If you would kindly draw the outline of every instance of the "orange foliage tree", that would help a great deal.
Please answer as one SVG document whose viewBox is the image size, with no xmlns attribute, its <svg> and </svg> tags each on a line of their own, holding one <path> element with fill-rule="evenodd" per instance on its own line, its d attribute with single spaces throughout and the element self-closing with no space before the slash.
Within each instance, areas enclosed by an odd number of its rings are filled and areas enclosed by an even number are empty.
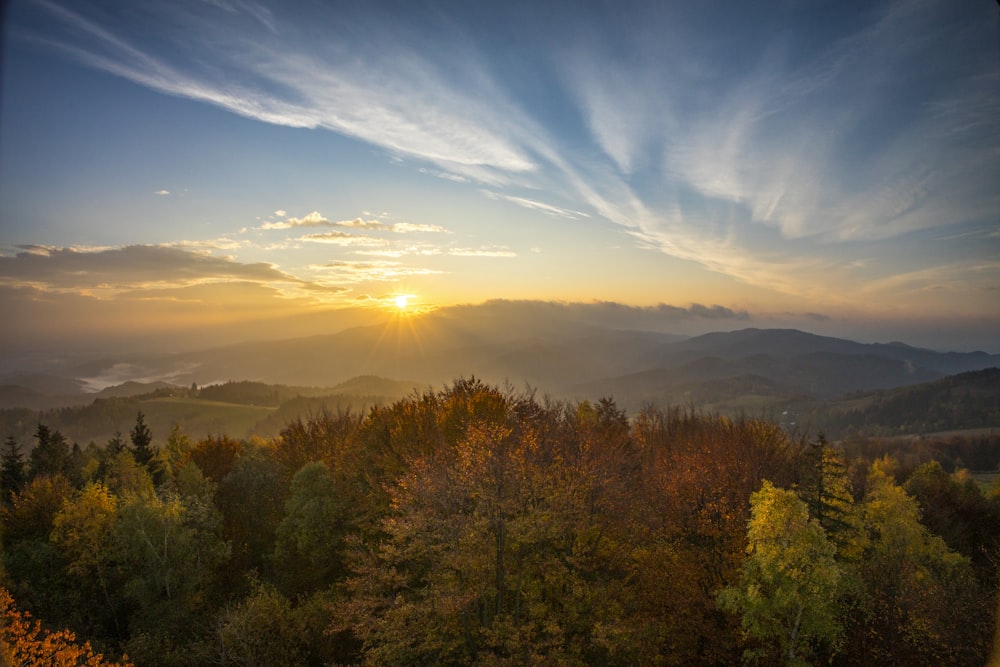
<svg viewBox="0 0 1000 667">
<path fill-rule="evenodd" d="M 125 657 L 122 662 L 113 662 L 105 660 L 102 654 L 94 652 L 89 642 L 77 643 L 74 633 L 68 630 L 51 631 L 44 629 L 39 621 L 31 621 L 30 614 L 18 610 L 12 597 L 6 589 L 0 588 L 0 664 L 28 667 L 132 667 Z"/>
</svg>

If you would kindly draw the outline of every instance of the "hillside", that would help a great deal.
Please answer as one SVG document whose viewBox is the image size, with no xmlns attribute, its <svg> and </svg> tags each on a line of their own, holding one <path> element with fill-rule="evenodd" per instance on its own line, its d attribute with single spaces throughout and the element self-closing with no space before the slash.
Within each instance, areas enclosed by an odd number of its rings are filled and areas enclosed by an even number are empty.
<svg viewBox="0 0 1000 667">
<path fill-rule="evenodd" d="M 297 418 L 329 412 L 334 414 L 345 411 L 362 412 L 374 405 L 384 404 L 402 398 L 420 387 L 415 383 L 391 380 L 372 376 L 361 376 L 331 388 L 293 387 L 252 382 L 230 382 L 198 388 L 167 387 L 140 394 L 116 395 L 120 388 L 110 388 L 86 405 L 72 405 L 38 411 L 25 408 L 0 409 L 0 433 L 14 436 L 30 450 L 36 425 L 40 422 L 82 445 L 92 442 L 102 445 L 118 433 L 126 434 L 134 424 L 138 411 L 143 413 L 157 443 L 162 444 L 175 426 L 195 440 L 223 432 L 237 438 L 276 436 L 287 423 Z"/>
<path fill-rule="evenodd" d="M 133 396 L 159 389 L 244 383 L 248 396 L 228 402 L 275 407 L 292 397 L 332 394 L 396 397 L 415 387 L 440 386 L 457 378 L 474 376 L 490 382 L 531 388 L 556 398 L 578 399 L 610 396 L 632 413 L 648 403 L 691 406 L 725 413 L 783 411 L 793 404 L 799 409 L 815 410 L 809 402 L 838 400 L 847 395 L 898 388 L 933 381 L 953 374 L 1000 366 L 1000 354 L 936 352 L 899 343 L 869 344 L 786 329 L 750 329 L 712 333 L 685 339 L 663 332 L 611 328 L 559 310 L 534 307 L 535 319 L 514 328 L 505 316 L 514 305 L 505 304 L 497 310 L 457 310 L 306 338 L 238 344 L 185 353 L 79 360 L 59 368 L 48 367 L 45 375 L 0 378 L 0 407 L 40 410 L 90 403 L 98 398 Z M 280 395 L 250 389 L 252 383 L 286 386 Z M 102 393 L 86 393 L 85 387 L 104 386 Z M 380 378 L 372 387 L 363 386 L 371 377 Z"/>
<path fill-rule="evenodd" d="M 877 436 L 930 433 L 954 430 L 984 428 L 1000 428 L 1000 368 L 993 368 L 962 373 L 923 384 L 851 397 L 819 406 L 809 416 L 810 421 L 833 437 L 840 437 L 846 434 Z"/>
</svg>

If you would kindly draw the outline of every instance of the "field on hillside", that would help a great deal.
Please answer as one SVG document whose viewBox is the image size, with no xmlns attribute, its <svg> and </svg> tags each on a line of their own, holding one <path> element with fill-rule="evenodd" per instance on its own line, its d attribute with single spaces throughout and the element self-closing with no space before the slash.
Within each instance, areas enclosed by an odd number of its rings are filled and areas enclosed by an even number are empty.
<svg viewBox="0 0 1000 667">
<path fill-rule="evenodd" d="M 176 423 L 184 433 L 193 438 L 200 438 L 210 434 L 226 433 L 238 437 L 245 437 L 254 433 L 255 426 L 276 411 L 276 407 L 248 405 L 183 397 L 158 397 L 139 402 L 139 408 L 144 414 L 151 429 L 158 437 L 165 438 Z"/>
</svg>

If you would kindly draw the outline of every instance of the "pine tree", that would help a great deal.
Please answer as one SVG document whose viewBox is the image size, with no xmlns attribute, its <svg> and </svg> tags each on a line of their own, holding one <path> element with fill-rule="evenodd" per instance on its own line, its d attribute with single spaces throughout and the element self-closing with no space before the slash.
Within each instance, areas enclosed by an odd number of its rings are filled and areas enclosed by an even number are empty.
<svg viewBox="0 0 1000 667">
<path fill-rule="evenodd" d="M 143 414 L 140 410 L 137 414 L 135 426 L 130 430 L 130 439 L 132 443 L 132 452 L 135 462 L 146 469 L 152 477 L 154 482 L 158 486 L 164 479 L 164 470 L 158 455 L 158 450 L 151 445 L 152 439 L 152 434 L 145 422 Z"/>
<path fill-rule="evenodd" d="M 141 411 L 137 413 L 136 423 L 129 433 L 133 448 L 132 452 L 136 462 L 137 463 L 148 468 L 155 455 L 155 450 L 151 447 L 152 437 L 151 432 L 145 422 L 143 413 Z"/>
<path fill-rule="evenodd" d="M 26 467 L 22 451 L 16 438 L 12 435 L 7 435 L 2 456 L 2 467 L 0 467 L 0 489 L 2 489 L 2 498 L 5 503 L 9 503 L 13 494 L 19 492 L 23 487 L 26 481 Z"/>
<path fill-rule="evenodd" d="M 64 436 L 57 430 L 53 431 L 39 421 L 34 437 L 39 441 L 30 454 L 30 476 L 65 474 L 69 466 L 70 448 Z"/>
<path fill-rule="evenodd" d="M 840 453 L 829 444 L 824 435 L 820 434 L 817 441 L 812 447 L 812 452 L 815 457 L 811 474 L 812 480 L 807 483 L 801 494 L 808 505 L 811 515 L 816 519 L 835 543 L 839 546 L 842 532 L 850 527 L 850 516 L 854 502 L 851 484 L 844 461 Z"/>
<path fill-rule="evenodd" d="M 116 431 L 114 437 L 110 439 L 105 447 L 105 456 L 109 459 L 126 450 L 127 446 L 120 431 Z"/>
</svg>

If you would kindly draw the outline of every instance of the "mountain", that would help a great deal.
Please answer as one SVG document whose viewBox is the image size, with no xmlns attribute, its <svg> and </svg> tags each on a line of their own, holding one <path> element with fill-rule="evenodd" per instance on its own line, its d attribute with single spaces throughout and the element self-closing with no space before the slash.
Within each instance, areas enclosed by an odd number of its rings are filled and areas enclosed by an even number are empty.
<svg viewBox="0 0 1000 667">
<path fill-rule="evenodd" d="M 113 385 L 115 395 L 132 395 L 155 388 L 154 381 L 187 387 L 241 381 L 301 387 L 335 387 L 356 377 L 375 376 L 411 387 L 440 386 L 460 377 L 476 376 L 493 383 L 532 388 L 555 397 L 577 399 L 611 396 L 632 413 L 646 403 L 695 405 L 724 412 L 775 408 L 794 400 L 831 400 L 846 394 L 912 385 L 967 371 L 1000 365 L 1000 354 L 936 352 L 899 343 L 867 344 L 790 329 L 745 329 L 683 338 L 664 332 L 619 328 L 588 316 L 589 311 L 550 304 L 500 302 L 485 309 L 457 308 L 413 318 L 401 317 L 384 324 L 356 327 L 330 334 L 284 340 L 242 343 L 189 352 L 76 361 L 63 369 L 64 376 L 36 377 L 32 385 L 0 391 L 1 406 L 50 407 L 60 400 L 74 405 L 100 396 L 82 392 L 85 387 Z M 363 394 L 393 395 L 401 388 L 374 386 Z"/>
<path fill-rule="evenodd" d="M 732 409 L 777 406 L 783 401 L 802 399 L 828 400 L 848 393 L 887 389 L 930 381 L 952 374 L 1000 365 L 1000 356 L 983 353 L 943 353 L 909 346 L 901 343 L 867 344 L 787 329 L 745 329 L 731 332 L 715 332 L 660 346 L 644 359 L 645 368 L 632 373 L 595 379 L 572 388 L 574 394 L 583 396 L 605 393 L 614 396 L 619 403 L 633 409 L 647 402 L 697 405 L 727 411 Z"/>
</svg>

